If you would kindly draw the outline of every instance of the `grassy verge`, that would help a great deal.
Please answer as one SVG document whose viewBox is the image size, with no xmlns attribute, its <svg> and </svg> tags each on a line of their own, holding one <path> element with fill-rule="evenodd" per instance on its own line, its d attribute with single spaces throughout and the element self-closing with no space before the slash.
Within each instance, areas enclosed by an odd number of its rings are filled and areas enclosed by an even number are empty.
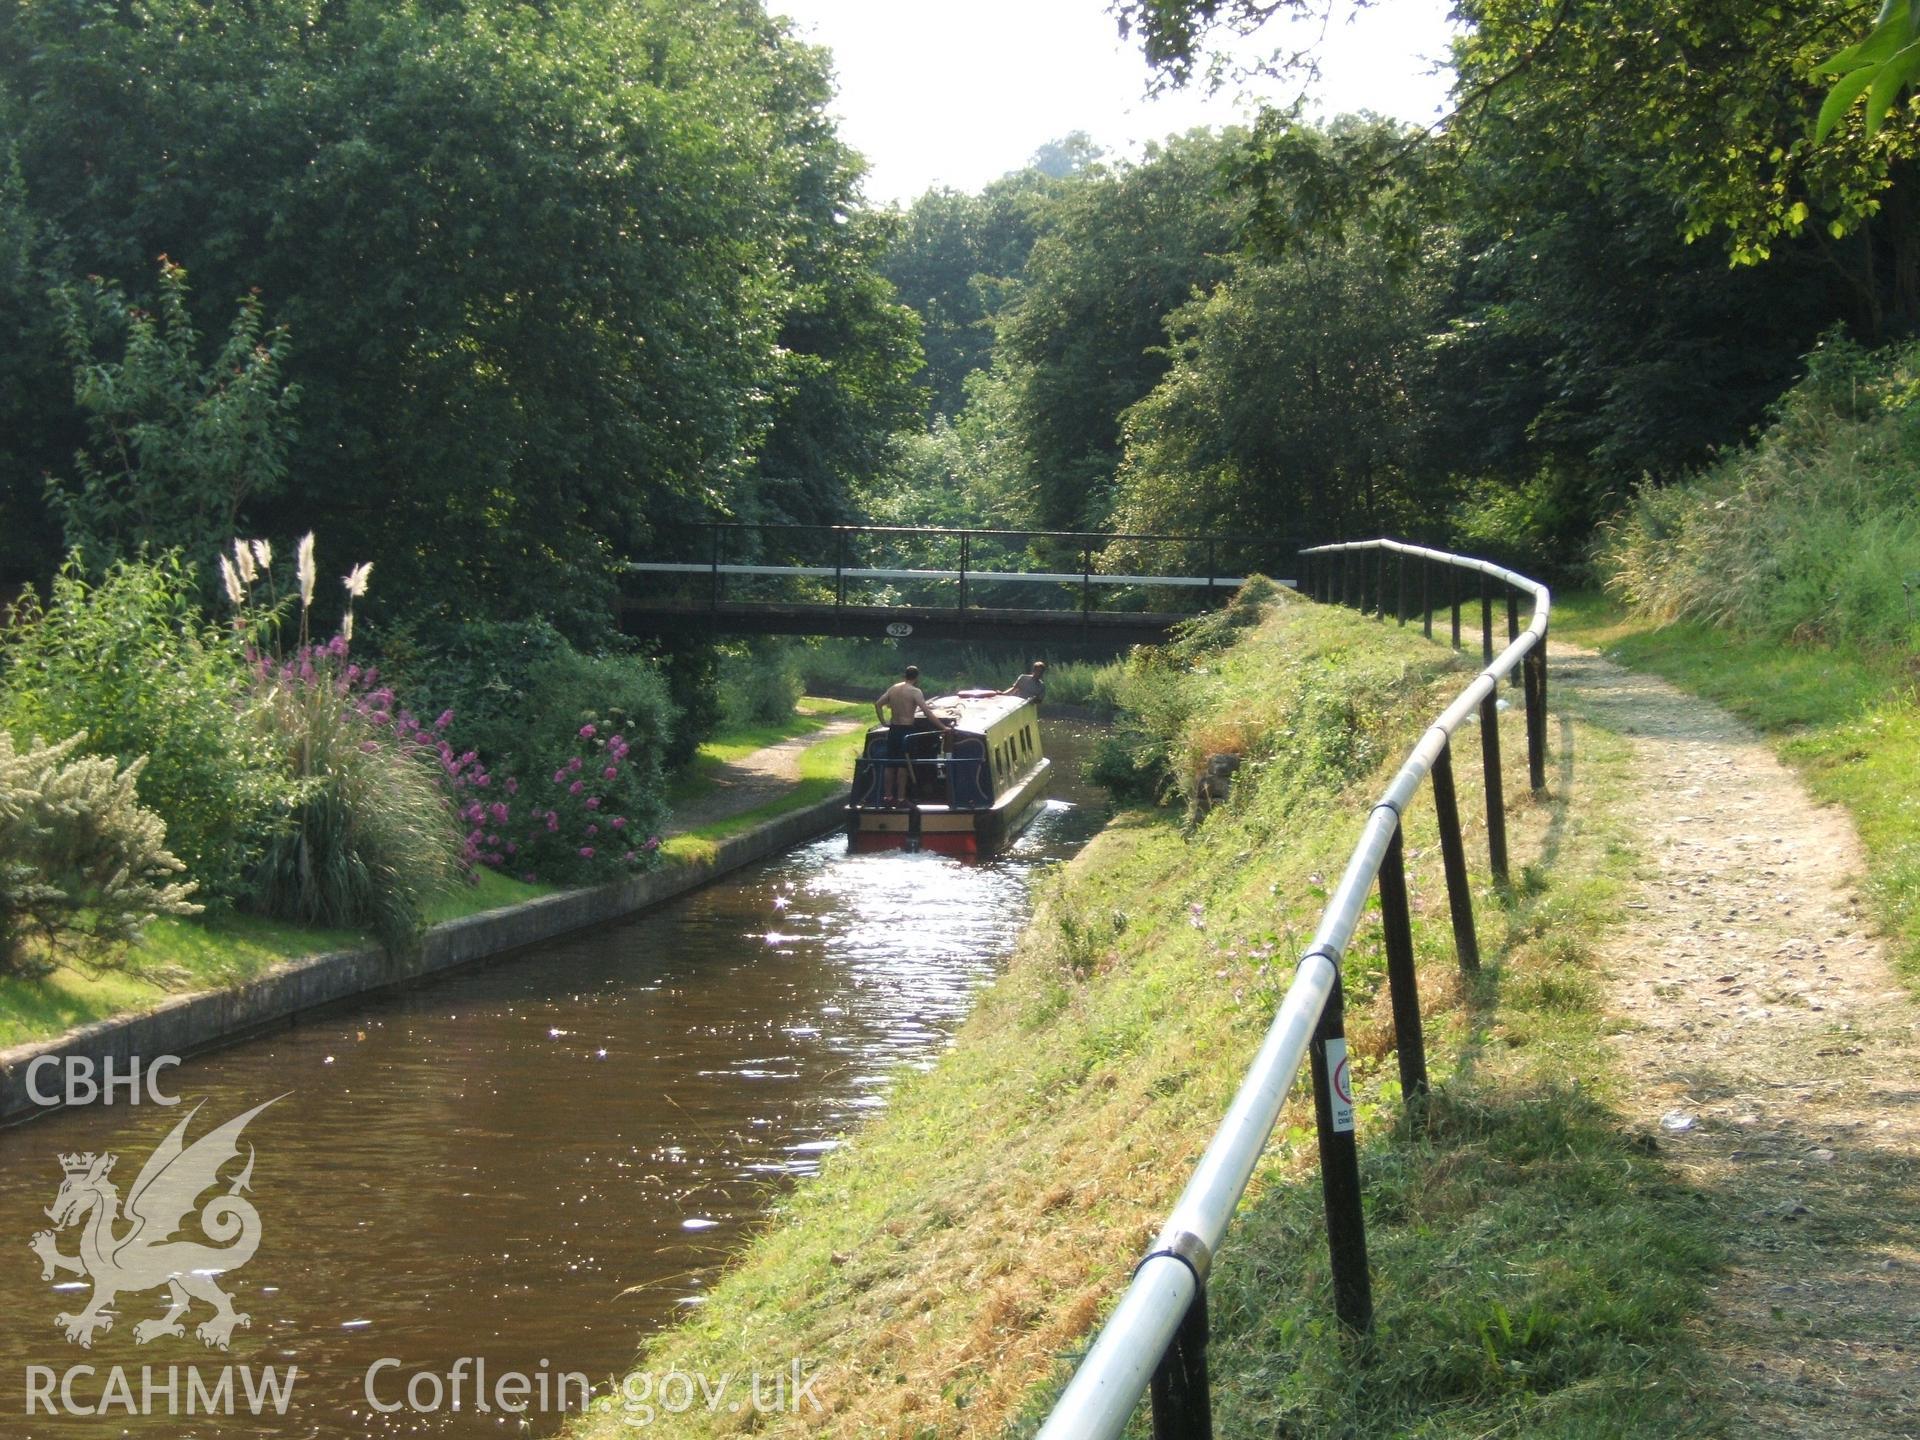
<svg viewBox="0 0 1920 1440">
<path fill-rule="evenodd" d="M 711 858 L 719 841 L 779 817 L 810 807 L 847 790 L 853 766 L 865 736 L 858 731 L 809 746 L 798 761 L 800 780 L 777 799 L 744 812 L 669 838 L 660 849 L 669 862 Z"/>
<path fill-rule="evenodd" d="M 159 920 L 150 925 L 128 968 L 95 971 L 65 965 L 40 978 L 0 977 L 0 1047 L 56 1036 L 77 1025 L 151 1007 L 172 994 L 242 984 L 282 961 L 375 943 L 367 932 L 308 928 L 239 914 L 205 919 Z M 710 853 L 717 840 L 824 799 L 846 784 L 860 737 L 854 734 L 808 748 L 799 761 L 801 781 L 777 801 L 667 842 L 662 848 L 668 864 Z M 788 723 L 727 730 L 703 745 L 693 765 L 675 781 L 675 794 L 694 794 L 719 766 L 779 741 L 819 730 L 835 717 L 870 713 L 870 707 L 808 697 Z M 553 893 L 554 886 L 526 884 L 483 869 L 473 884 L 448 892 L 430 907 L 429 921 L 439 923 Z"/>
<path fill-rule="evenodd" d="M 655 1340 L 643 1371 L 768 1372 L 801 1358 L 831 1418 L 694 1411 L 675 1417 L 676 1435 L 826 1427 L 841 1435 L 995 1435 L 1032 1428 L 1189 1172 L 1251 1056 L 1382 776 L 1464 673 L 1448 652 L 1408 632 L 1288 601 L 1211 669 L 1195 733 L 1249 744 L 1234 799 L 1193 830 L 1168 811 L 1128 811 L 1046 887 L 1021 947 L 934 1072 L 902 1077 L 890 1107 L 803 1186 L 686 1325 Z M 1344 1343 L 1331 1320 L 1308 1099 L 1297 1091 L 1214 1275 L 1221 1434 L 1679 1434 L 1703 1418 L 1688 1384 L 1695 1357 L 1686 1333 L 1714 1247 L 1701 1207 L 1607 1108 L 1614 1081 L 1585 939 L 1608 920 L 1625 857 L 1620 746 L 1573 724 L 1559 737 L 1554 800 L 1515 807 L 1515 893 L 1477 896 L 1485 970 L 1470 984 L 1454 970 L 1437 848 L 1423 809 L 1409 825 L 1409 850 L 1435 1095 L 1422 1128 L 1401 1114 L 1377 927 L 1367 923 L 1346 964 L 1379 1324 L 1366 1345 Z M 1502 719 L 1509 795 L 1526 794 L 1518 708 Z M 618 1401 L 577 1427 L 590 1436 L 627 1433 Z M 1463 810 L 1480 814 L 1472 766 L 1462 766 Z"/>
<path fill-rule="evenodd" d="M 1912 657 L 1859 647 L 1789 644 L 1692 622 L 1662 625 L 1634 616 L 1603 596 L 1587 594 L 1555 600 L 1556 632 L 1723 705 L 1767 736 L 1820 800 L 1845 806 L 1855 821 L 1868 855 L 1867 890 L 1882 928 L 1895 939 L 1899 966 L 1908 983 L 1920 987 L 1920 799 L 1912 779 L 1920 770 L 1920 716 Z"/>
<path fill-rule="evenodd" d="M 161 919 L 150 924 L 129 968 L 96 971 L 64 966 L 40 978 L 0 977 L 0 1047 L 53 1037 L 74 1026 L 154 1006 L 172 994 L 242 984 L 278 962 L 375 943 L 368 932 L 303 927 L 244 915 L 227 915 L 206 919 Z M 446 893 L 429 909 L 434 924 L 552 893 L 553 887 L 528 885 L 484 869 L 473 884 Z"/>
</svg>

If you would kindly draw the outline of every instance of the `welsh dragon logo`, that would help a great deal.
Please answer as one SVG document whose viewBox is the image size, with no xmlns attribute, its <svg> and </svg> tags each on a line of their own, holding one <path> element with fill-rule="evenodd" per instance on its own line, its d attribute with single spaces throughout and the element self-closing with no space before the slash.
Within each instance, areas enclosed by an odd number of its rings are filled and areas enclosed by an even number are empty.
<svg viewBox="0 0 1920 1440">
<path fill-rule="evenodd" d="M 240 1154 L 239 1139 L 247 1124 L 283 1095 L 245 1112 L 187 1145 L 185 1135 L 200 1106 L 187 1113 L 153 1152 L 132 1184 L 122 1216 L 118 1187 L 108 1181 L 118 1156 L 88 1153 L 60 1156 L 65 1177 L 52 1206 L 44 1211 L 56 1229 L 37 1232 L 29 1246 L 41 1258 L 43 1281 L 65 1271 L 90 1277 L 95 1287 L 89 1302 L 78 1314 L 62 1313 L 55 1320 L 69 1342 L 91 1349 L 94 1333 L 110 1331 L 115 1319 L 113 1304 L 117 1296 L 166 1286 L 171 1298 L 165 1315 L 136 1323 L 133 1336 L 142 1345 L 162 1336 L 185 1337 L 180 1318 L 196 1299 L 212 1306 L 215 1313 L 197 1326 L 196 1335 L 207 1345 L 227 1349 L 233 1329 L 250 1325 L 250 1316 L 235 1311 L 230 1297 L 215 1284 L 215 1277 L 244 1265 L 255 1255 L 262 1231 L 258 1212 L 242 1194 L 250 1189 L 254 1155 L 248 1144 L 246 1166 L 198 1211 L 199 1226 L 211 1244 L 177 1236 L 203 1192 L 219 1183 L 218 1172 Z M 55 1231 L 81 1226 L 77 1257 L 58 1252 Z"/>
</svg>

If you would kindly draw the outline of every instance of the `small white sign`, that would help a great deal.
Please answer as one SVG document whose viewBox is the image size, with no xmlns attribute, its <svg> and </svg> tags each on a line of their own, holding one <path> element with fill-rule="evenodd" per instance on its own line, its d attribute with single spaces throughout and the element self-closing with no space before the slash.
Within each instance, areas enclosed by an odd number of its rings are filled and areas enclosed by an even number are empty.
<svg viewBox="0 0 1920 1440">
<path fill-rule="evenodd" d="M 1350 1070 L 1345 1037 L 1327 1039 L 1325 1046 L 1325 1057 L 1331 1082 L 1332 1110 L 1332 1128 L 1337 1132 L 1352 1132 L 1355 1128 L 1355 1122 Z"/>
<path fill-rule="evenodd" d="M 909 637 L 913 632 L 912 624 L 902 621 L 890 622 L 886 627 L 886 635 L 897 639 Z"/>
</svg>

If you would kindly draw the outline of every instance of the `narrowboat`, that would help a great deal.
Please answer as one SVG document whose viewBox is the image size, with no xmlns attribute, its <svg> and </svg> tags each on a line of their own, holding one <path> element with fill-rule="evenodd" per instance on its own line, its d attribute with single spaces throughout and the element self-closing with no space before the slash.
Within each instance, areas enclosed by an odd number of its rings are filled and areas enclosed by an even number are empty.
<svg viewBox="0 0 1920 1440">
<path fill-rule="evenodd" d="M 982 689 L 932 698 L 927 707 L 956 728 L 948 733 L 920 716 L 907 740 L 905 800 L 888 804 L 885 779 L 890 763 L 886 758 L 888 728 L 880 724 L 869 730 L 862 755 L 856 761 L 847 821 L 850 846 L 855 849 L 910 848 L 961 854 L 991 854 L 1005 844 L 1037 812 L 1047 793 L 1052 763 L 1043 753 L 1036 705 L 1031 700 Z"/>
</svg>

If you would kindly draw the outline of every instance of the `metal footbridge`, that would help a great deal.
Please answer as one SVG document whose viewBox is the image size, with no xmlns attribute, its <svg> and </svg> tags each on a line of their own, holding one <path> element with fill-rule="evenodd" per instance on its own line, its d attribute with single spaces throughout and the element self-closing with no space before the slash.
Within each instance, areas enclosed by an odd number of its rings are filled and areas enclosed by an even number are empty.
<svg viewBox="0 0 1920 1440">
<path fill-rule="evenodd" d="M 621 607 L 623 629 L 647 633 L 704 632 L 1060 641 L 1147 643 L 1163 640 L 1172 626 L 1228 599 L 1249 574 L 1262 573 L 1290 586 L 1297 541 L 1241 536 L 1185 536 L 900 527 L 712 524 L 686 528 L 661 544 L 657 558 L 630 561 Z"/>
</svg>

